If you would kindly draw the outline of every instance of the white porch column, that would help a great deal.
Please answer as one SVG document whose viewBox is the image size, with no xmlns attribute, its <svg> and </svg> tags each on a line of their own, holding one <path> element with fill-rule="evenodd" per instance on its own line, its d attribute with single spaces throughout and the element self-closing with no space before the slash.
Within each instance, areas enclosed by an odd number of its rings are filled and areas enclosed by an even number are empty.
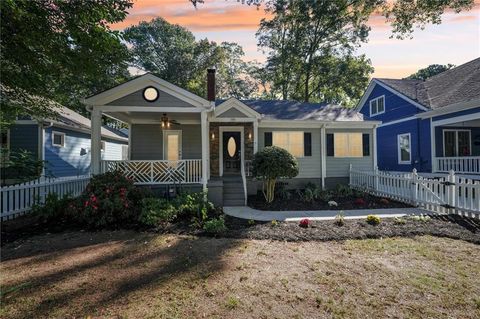
<svg viewBox="0 0 480 319">
<path fill-rule="evenodd" d="M 377 168 L 377 126 L 374 126 L 373 130 L 372 139 L 373 148 L 372 152 L 373 158 L 373 170 L 376 170 Z"/>
<path fill-rule="evenodd" d="M 101 131 L 102 117 L 102 113 L 99 109 L 92 108 L 91 115 L 91 152 L 90 150 L 91 156 L 91 174 L 97 174 L 101 173 Z"/>
<path fill-rule="evenodd" d="M 438 168 L 437 169 L 436 152 L 436 132 L 435 127 L 433 124 L 433 120 L 434 119 L 430 118 L 430 125 L 431 133 L 430 131 L 431 136 L 431 140 L 430 138 L 431 144 L 431 163 L 432 169 L 431 167 L 431 172 L 434 173 L 436 172 Z"/>
<path fill-rule="evenodd" d="M 201 130 L 202 152 L 202 180 L 203 190 L 205 191 L 207 190 L 208 172 L 208 145 L 209 141 L 208 136 L 208 126 L 207 115 L 206 111 L 202 111 L 204 112 L 201 112 Z"/>
<path fill-rule="evenodd" d="M 320 133 L 321 155 L 321 177 L 322 189 L 325 189 L 325 185 L 326 167 L 326 132 L 325 125 L 322 125 Z"/>
<path fill-rule="evenodd" d="M 255 119 L 253 122 L 253 152 L 254 154 L 257 153 L 258 149 L 258 119 Z"/>
</svg>

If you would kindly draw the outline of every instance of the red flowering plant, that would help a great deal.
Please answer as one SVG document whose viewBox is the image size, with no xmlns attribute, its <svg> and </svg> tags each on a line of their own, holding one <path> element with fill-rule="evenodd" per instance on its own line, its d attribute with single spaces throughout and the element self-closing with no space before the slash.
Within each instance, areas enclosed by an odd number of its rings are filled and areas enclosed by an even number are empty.
<svg viewBox="0 0 480 319">
<path fill-rule="evenodd" d="M 76 207 L 72 213 L 74 214 L 74 220 L 86 226 L 96 228 L 126 226 L 130 226 L 136 222 L 141 211 L 141 201 L 145 196 L 145 192 L 134 186 L 133 181 L 119 172 L 107 172 L 107 173 L 94 176 L 82 194 L 78 199 Z"/>
<path fill-rule="evenodd" d="M 300 220 L 299 225 L 300 227 L 304 228 L 308 228 L 310 224 L 310 220 L 307 218 L 303 218 L 305 219 Z"/>
<path fill-rule="evenodd" d="M 364 206 L 366 205 L 366 201 L 365 200 L 361 198 L 357 198 L 354 202 L 354 204 L 360 206 Z"/>
</svg>

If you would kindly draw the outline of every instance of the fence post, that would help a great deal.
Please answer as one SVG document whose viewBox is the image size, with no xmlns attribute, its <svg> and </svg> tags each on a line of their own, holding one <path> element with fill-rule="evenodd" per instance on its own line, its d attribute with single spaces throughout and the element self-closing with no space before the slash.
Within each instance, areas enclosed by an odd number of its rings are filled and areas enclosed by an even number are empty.
<svg viewBox="0 0 480 319">
<path fill-rule="evenodd" d="M 378 192 L 378 183 L 379 179 L 378 172 L 379 174 L 378 166 L 375 166 L 374 171 L 374 188 L 375 192 Z"/>
<path fill-rule="evenodd" d="M 454 170 L 450 170 L 449 172 L 448 179 L 448 184 L 447 184 L 449 188 L 448 191 L 449 196 L 448 197 L 448 209 L 449 213 L 454 213 L 454 211 L 456 204 L 456 194 L 457 190 L 456 183 L 456 178 Z"/>
<path fill-rule="evenodd" d="M 349 167 L 349 184 L 351 188 L 352 186 L 352 165 L 350 162 Z"/>
<path fill-rule="evenodd" d="M 414 206 L 418 206 L 418 201 L 417 203 L 418 195 L 418 174 L 416 169 L 414 168 L 412 171 L 412 179 L 411 186 L 412 184 L 411 195 L 411 199 Z"/>
</svg>

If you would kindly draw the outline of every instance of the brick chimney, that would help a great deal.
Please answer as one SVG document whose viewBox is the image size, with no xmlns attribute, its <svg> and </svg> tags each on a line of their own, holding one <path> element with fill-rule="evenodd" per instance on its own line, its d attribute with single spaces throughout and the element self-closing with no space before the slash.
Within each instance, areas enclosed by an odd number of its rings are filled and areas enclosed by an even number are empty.
<svg viewBox="0 0 480 319">
<path fill-rule="evenodd" d="M 214 69 L 207 69 L 207 100 L 211 101 L 215 101 L 215 96 L 216 94 L 215 89 L 216 85 L 215 80 L 215 74 L 216 70 Z"/>
</svg>

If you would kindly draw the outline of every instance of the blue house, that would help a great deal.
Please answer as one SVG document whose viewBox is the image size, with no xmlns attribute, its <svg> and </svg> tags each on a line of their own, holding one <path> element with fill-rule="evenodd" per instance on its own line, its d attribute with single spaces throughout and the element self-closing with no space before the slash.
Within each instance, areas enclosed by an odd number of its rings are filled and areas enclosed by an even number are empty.
<svg viewBox="0 0 480 319">
<path fill-rule="evenodd" d="M 365 93 L 357 106 L 357 110 L 369 119 L 383 122 L 377 128 L 377 164 L 379 169 L 393 171 L 411 171 L 415 168 L 420 172 L 446 173 L 451 170 L 466 174 L 480 174 L 480 57 L 469 62 L 425 80 L 395 79 L 372 79 Z"/>
<path fill-rule="evenodd" d="M 78 176 L 90 173 L 90 152 L 91 144 L 90 139 L 91 129 L 90 120 L 66 107 L 58 107 L 59 116 L 55 119 L 36 120 L 28 116 L 18 118 L 15 124 L 9 127 L 8 131 L 2 133 L 2 149 L 4 153 L 3 162 L 14 152 L 28 151 L 36 158 L 45 161 L 44 175 L 55 177 Z M 101 145 L 101 157 L 106 160 L 123 160 L 128 159 L 128 135 L 104 126 L 101 129 L 102 140 Z M 2 179 L 16 180 L 15 173 L 3 168 Z"/>
</svg>

